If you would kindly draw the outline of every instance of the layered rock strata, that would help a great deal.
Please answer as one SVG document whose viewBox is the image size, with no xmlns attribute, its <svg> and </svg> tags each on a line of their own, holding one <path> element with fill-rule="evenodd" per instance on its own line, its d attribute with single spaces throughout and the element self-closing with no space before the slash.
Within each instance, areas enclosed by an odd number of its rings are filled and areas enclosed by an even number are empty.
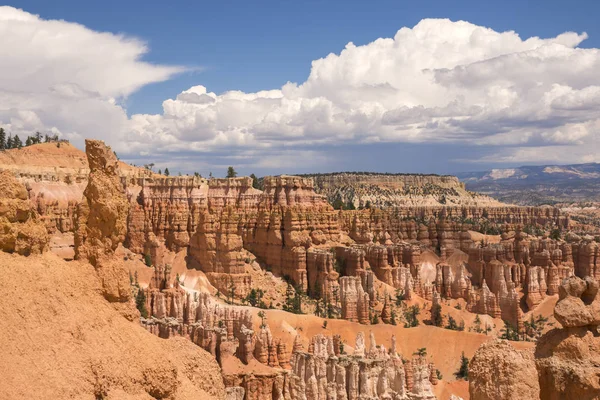
<svg viewBox="0 0 600 400">
<path fill-rule="evenodd" d="M 49 240 L 46 229 L 38 214 L 31 204 L 28 200 L 28 193 L 24 185 L 18 182 L 12 173 L 8 171 L 0 171 L 0 186 L 2 189 L 0 196 L 0 251 L 15 253 L 22 255 L 39 254 L 43 252 L 47 249 Z"/>
</svg>

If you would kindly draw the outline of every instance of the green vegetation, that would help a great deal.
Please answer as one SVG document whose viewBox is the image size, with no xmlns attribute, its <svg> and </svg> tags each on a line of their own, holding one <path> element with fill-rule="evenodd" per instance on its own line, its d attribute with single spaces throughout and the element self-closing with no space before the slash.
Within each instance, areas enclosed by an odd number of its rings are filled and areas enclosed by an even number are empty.
<svg viewBox="0 0 600 400">
<path fill-rule="evenodd" d="M 418 315 L 420 314 L 420 309 L 418 305 L 414 305 L 410 307 L 404 312 L 405 323 L 404 326 L 406 328 L 415 327 L 419 325 Z"/>
<path fill-rule="evenodd" d="M 504 326 L 501 331 L 501 335 L 500 338 L 502 339 L 514 341 L 519 341 L 519 335 L 517 329 L 512 326 L 511 324 L 506 321 L 504 321 Z"/>
<path fill-rule="evenodd" d="M 465 356 L 464 352 L 462 352 L 461 357 L 459 369 L 455 374 L 456 378 L 459 379 L 463 379 L 468 381 L 468 375 L 469 359 Z"/>
<path fill-rule="evenodd" d="M 141 317 L 146 318 L 148 318 L 148 312 L 146 308 L 146 296 L 143 289 L 138 286 L 138 291 L 136 297 L 136 306 L 140 313 Z"/>
<path fill-rule="evenodd" d="M 547 322 L 548 322 L 548 318 L 541 315 L 535 317 L 532 315 L 529 321 L 524 321 L 525 331 L 523 337 L 526 333 L 526 335 L 535 339 L 539 338 L 542 334 Z"/>
<path fill-rule="evenodd" d="M 229 178 L 235 178 L 237 176 L 237 172 L 235 170 L 231 165 L 227 170 L 227 174 L 226 177 Z"/>
<path fill-rule="evenodd" d="M 302 314 L 302 301 L 301 296 L 298 290 L 293 288 L 291 284 L 288 283 L 288 288 L 286 292 L 286 299 L 283 308 L 284 311 L 291 312 L 295 314 Z"/>
<path fill-rule="evenodd" d="M 448 323 L 445 328 L 451 330 L 460 331 L 464 331 L 465 327 L 464 322 L 463 320 L 459 325 L 456 321 L 452 316 L 448 315 Z"/>
<path fill-rule="evenodd" d="M 250 176 L 251 179 L 252 177 L 252 187 L 255 189 L 261 189 L 260 181 L 259 180 L 256 175 L 252 173 Z"/>
<path fill-rule="evenodd" d="M 415 353 L 414 351 L 413 355 L 416 355 L 420 357 L 425 357 L 427 354 L 427 350 L 424 346 L 424 348 L 419 348 Z"/>
<path fill-rule="evenodd" d="M 443 323 L 442 309 L 440 304 L 435 304 L 432 306 L 431 313 L 431 323 L 437 327 L 441 327 Z"/>
<path fill-rule="evenodd" d="M 244 299 L 244 302 L 246 302 L 252 306 L 255 307 L 263 308 L 264 309 L 268 308 L 266 304 L 262 299 L 264 295 L 264 291 L 260 289 L 256 289 L 254 287 Z"/>
</svg>

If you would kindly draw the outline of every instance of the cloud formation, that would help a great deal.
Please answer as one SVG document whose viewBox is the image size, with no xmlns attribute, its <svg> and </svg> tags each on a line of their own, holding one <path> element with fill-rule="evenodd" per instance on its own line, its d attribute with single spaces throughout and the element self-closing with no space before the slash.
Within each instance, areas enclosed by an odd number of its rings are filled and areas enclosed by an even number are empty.
<svg viewBox="0 0 600 400">
<path fill-rule="evenodd" d="M 45 20 L 24 11 L 3 5 L 0 9 L 0 52 L 3 56 L 0 65 L 0 124 L 14 134 L 28 135 L 38 130 L 44 132 L 51 131 L 79 143 L 83 137 L 100 137 L 114 143 L 125 135 L 130 123 L 125 110 L 117 103 L 146 84 L 165 80 L 184 69 L 180 67 L 156 66 L 139 60 L 148 50 L 143 42 L 132 37 L 96 32 L 78 24 L 54 20 Z"/>
<path fill-rule="evenodd" d="M 472 148 L 468 161 L 492 163 L 599 161 L 600 97 L 600 50 L 577 47 L 588 35 L 569 32 L 547 39 L 535 37 L 522 40 L 516 32 L 499 32 L 463 21 L 425 19 L 412 28 L 401 28 L 393 38 L 381 38 L 360 47 L 350 43 L 340 52 L 312 62 L 309 78 L 303 83 L 288 83 L 279 89 L 247 93 L 235 90 L 216 95 L 200 84 L 164 101 L 162 115 L 137 114 L 128 117 L 118 101 L 145 84 L 167 79 L 183 68 L 151 65 L 139 60 L 148 48 L 138 40 L 113 34 L 94 32 L 80 25 L 59 21 L 46 21 L 22 11 L 3 6 L 0 10 L 0 33 L 5 39 L 0 44 L 10 62 L 0 66 L 0 122 L 13 130 L 54 129 L 69 137 L 97 136 L 115 145 L 121 155 L 142 156 L 152 160 L 179 155 L 190 163 L 197 155 L 215 158 L 216 164 L 234 156 L 241 164 L 277 169 L 277 159 L 288 164 L 311 157 L 324 164 L 329 161 L 319 148 L 339 144 L 364 146 L 366 152 L 371 143 L 445 143 Z M 478 157 L 477 147 L 497 147 L 496 153 Z"/>
</svg>

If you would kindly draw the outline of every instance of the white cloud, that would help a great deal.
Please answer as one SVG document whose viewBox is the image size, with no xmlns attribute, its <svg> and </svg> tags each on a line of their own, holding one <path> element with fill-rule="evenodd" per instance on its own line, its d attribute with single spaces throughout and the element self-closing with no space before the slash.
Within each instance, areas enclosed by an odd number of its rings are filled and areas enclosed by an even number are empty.
<svg viewBox="0 0 600 400">
<path fill-rule="evenodd" d="M 48 20 L 15 8 L 4 6 L 0 8 L 0 52 L 3 56 L 0 65 L 0 123 L 13 133 L 26 135 L 38 130 L 45 132 L 52 130 L 79 143 L 82 137 L 100 137 L 116 143 L 128 129 L 129 121 L 124 109 L 118 105 L 120 100 L 147 84 L 168 79 L 176 73 L 182 71 L 182 67 L 158 66 L 141 61 L 141 57 L 149 50 L 143 42 L 135 38 L 93 31 L 81 25 L 64 21 Z"/>
<path fill-rule="evenodd" d="M 147 154 L 150 159 L 166 154 L 240 154 L 248 165 L 275 169 L 279 162 L 264 160 L 265 155 L 282 163 L 302 159 L 286 157 L 296 149 L 319 164 L 329 162 L 319 150 L 321 145 L 403 142 L 417 143 L 444 142 L 472 147 L 473 160 L 507 162 L 544 160 L 560 156 L 564 162 L 577 161 L 600 150 L 597 141 L 600 113 L 600 50 L 577 48 L 588 35 L 569 32 L 547 39 L 535 37 L 522 40 L 516 32 L 500 32 L 461 21 L 425 19 L 412 28 L 401 28 L 393 38 L 382 38 L 360 47 L 349 43 L 341 52 L 313 61 L 309 76 L 304 83 L 288 83 L 279 89 L 247 93 L 236 91 L 214 94 L 201 85 L 195 86 L 164 102 L 162 115 L 139 114 L 128 117 L 117 101 L 147 83 L 167 79 L 182 68 L 150 65 L 139 60 L 148 48 L 139 40 L 90 30 L 82 26 L 62 21 L 45 21 L 24 11 L 0 7 L 0 50 L 11 55 L 9 63 L 0 65 L 0 121 L 16 130 L 27 131 L 41 126 L 58 129 L 68 137 L 95 136 L 106 139 L 118 148 L 120 155 Z M 481 145 L 498 147 L 497 156 L 477 157 L 477 147 Z"/>
</svg>

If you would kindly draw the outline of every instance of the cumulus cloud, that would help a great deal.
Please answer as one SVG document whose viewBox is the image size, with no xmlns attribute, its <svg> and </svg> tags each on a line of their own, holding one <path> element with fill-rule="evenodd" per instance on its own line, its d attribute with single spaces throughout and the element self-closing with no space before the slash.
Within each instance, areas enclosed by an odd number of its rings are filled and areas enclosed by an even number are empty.
<svg viewBox="0 0 600 400">
<path fill-rule="evenodd" d="M 133 120 L 131 139 L 140 147 L 149 138 L 164 144 L 190 142 L 205 149 L 247 146 L 258 148 L 277 148 L 283 146 L 319 146 L 323 144 L 401 142 L 421 143 L 434 142 L 462 143 L 466 146 L 499 145 L 497 162 L 512 160 L 503 154 L 514 152 L 519 147 L 581 146 L 595 143 L 596 124 L 591 123 L 600 118 L 600 54 L 598 49 L 583 49 L 577 47 L 588 35 L 569 32 L 547 39 L 535 37 L 522 40 L 516 32 L 498 32 L 462 21 L 423 20 L 413 28 L 401 28 L 393 38 L 379 39 L 362 47 L 350 43 L 339 53 L 314 61 L 308 79 L 302 84 L 288 83 L 280 89 L 253 93 L 229 92 L 218 95 L 208 92 L 204 86 L 197 86 L 164 103 L 162 115 L 136 115 Z M 538 153 L 527 151 L 528 155 L 540 157 Z"/>
<path fill-rule="evenodd" d="M 140 60 L 148 50 L 145 43 L 135 38 L 107 33 L 96 32 L 78 24 L 54 20 L 45 20 L 40 17 L 12 7 L 4 6 L 0 8 L 0 51 L 3 55 L 0 65 L 0 124 L 14 134 L 28 135 L 37 130 L 45 132 L 52 131 L 80 143 L 82 137 L 100 137 L 115 143 L 126 134 L 130 122 L 125 110 L 119 105 L 120 101 L 144 85 L 168 79 L 176 73 L 183 71 L 181 67 L 153 65 Z"/>
<path fill-rule="evenodd" d="M 559 157 L 564 162 L 588 161 L 599 148 L 597 139 L 600 123 L 600 50 L 577 47 L 588 35 L 569 32 L 550 38 L 521 38 L 515 31 L 501 32 L 462 21 L 425 19 L 412 28 L 401 28 L 393 38 L 381 38 L 360 47 L 350 43 L 338 54 L 333 53 L 313 62 L 306 82 L 288 83 L 278 89 L 247 93 L 233 90 L 216 95 L 203 85 L 194 86 L 163 102 L 163 113 L 127 115 L 118 101 L 145 84 L 166 79 L 183 69 L 176 67 L 151 65 L 139 60 L 147 50 L 143 42 L 128 37 L 92 31 L 82 26 L 62 21 L 46 21 L 17 9 L 0 8 L 0 33 L 5 38 L 0 45 L 11 62 L 0 65 L 0 121 L 18 131 L 40 126 L 56 129 L 68 136 L 98 136 L 110 140 L 123 154 L 157 159 L 168 154 L 239 155 L 247 165 L 269 168 L 313 158 L 315 166 L 331 162 L 319 148 L 339 144 L 368 146 L 373 143 L 446 143 L 471 148 L 471 162 L 528 162 Z M 498 147 L 494 155 L 477 156 L 477 147 Z"/>
</svg>

